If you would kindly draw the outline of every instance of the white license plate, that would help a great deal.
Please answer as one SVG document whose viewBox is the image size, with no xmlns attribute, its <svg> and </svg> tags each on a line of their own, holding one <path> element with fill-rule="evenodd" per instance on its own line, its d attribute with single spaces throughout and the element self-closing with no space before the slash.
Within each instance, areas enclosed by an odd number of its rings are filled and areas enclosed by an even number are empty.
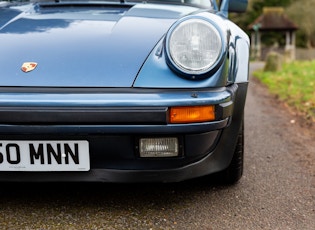
<svg viewBox="0 0 315 230">
<path fill-rule="evenodd" d="M 0 139 L 0 171 L 86 171 L 90 170 L 89 143 L 83 140 L 77 141 L 47 141 L 49 140 L 41 141 L 31 141 L 9 140 L 1 141 Z"/>
</svg>

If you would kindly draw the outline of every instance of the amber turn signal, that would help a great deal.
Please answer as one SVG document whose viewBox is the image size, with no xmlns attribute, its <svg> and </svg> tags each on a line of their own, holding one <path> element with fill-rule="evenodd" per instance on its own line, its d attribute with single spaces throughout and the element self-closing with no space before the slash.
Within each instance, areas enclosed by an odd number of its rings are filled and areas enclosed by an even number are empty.
<svg viewBox="0 0 315 230">
<path fill-rule="evenodd" d="M 215 120 L 215 106 L 213 105 L 207 105 L 205 106 L 193 106 L 175 107 L 171 107 L 169 110 L 170 123 L 191 123 L 206 122 Z"/>
</svg>

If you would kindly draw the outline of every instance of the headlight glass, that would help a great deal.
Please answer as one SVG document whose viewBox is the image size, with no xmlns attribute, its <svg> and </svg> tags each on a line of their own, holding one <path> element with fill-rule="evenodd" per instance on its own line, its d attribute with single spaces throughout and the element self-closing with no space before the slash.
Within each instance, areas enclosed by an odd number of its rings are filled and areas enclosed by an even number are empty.
<svg viewBox="0 0 315 230">
<path fill-rule="evenodd" d="M 171 30 L 167 41 L 167 47 L 166 47 L 169 59 L 179 70 L 187 74 L 203 74 L 209 71 L 216 63 L 220 56 L 222 52 L 222 42 L 220 34 L 216 28 L 209 22 L 205 20 L 197 18 L 189 19 L 182 22 L 175 26 L 174 30 Z"/>
</svg>

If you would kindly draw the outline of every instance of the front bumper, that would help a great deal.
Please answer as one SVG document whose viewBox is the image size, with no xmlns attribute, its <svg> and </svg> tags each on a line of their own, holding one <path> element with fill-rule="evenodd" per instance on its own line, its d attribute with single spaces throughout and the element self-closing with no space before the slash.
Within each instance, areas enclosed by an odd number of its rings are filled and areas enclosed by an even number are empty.
<svg viewBox="0 0 315 230">
<path fill-rule="evenodd" d="M 88 140 L 90 144 L 90 152 L 91 170 L 87 172 L 0 172 L 0 181 L 94 181 L 117 182 L 167 182 L 180 181 L 209 174 L 222 170 L 228 166 L 232 158 L 243 114 L 247 88 L 247 83 L 244 83 L 214 90 L 185 90 L 173 91 L 141 90 L 119 93 L 114 91 L 110 92 L 94 92 L 90 91 L 82 92 L 75 91 L 66 93 L 58 90 L 30 92 L 11 92 L 11 89 L 1 92 L 0 111 L 0 140 Z M 140 159 L 137 152 L 137 142 L 140 137 L 165 137 L 174 136 L 179 138 L 183 153 L 179 157 L 158 159 Z M 217 119 L 213 122 L 189 124 L 168 124 L 167 108 L 171 106 L 203 105 L 212 104 L 216 105 Z"/>
</svg>

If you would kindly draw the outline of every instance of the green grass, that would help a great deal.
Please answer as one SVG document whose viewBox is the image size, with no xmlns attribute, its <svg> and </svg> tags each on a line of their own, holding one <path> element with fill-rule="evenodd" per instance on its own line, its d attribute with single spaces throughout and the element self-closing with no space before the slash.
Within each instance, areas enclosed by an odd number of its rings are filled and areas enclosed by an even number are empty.
<svg viewBox="0 0 315 230">
<path fill-rule="evenodd" d="M 270 92 L 275 95 L 280 99 L 306 117 L 307 119 L 315 121 L 315 60 L 311 61 L 297 61 L 283 64 L 281 71 L 271 72 L 265 72 L 262 70 L 255 72 L 254 75 L 256 77 L 269 88 Z"/>
</svg>

